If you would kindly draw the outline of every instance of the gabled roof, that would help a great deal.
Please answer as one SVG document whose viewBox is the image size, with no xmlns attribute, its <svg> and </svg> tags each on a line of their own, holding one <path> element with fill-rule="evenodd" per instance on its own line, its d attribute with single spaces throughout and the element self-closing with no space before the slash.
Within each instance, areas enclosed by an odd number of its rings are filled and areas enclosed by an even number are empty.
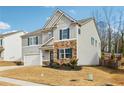
<svg viewBox="0 0 124 93">
<path fill-rule="evenodd" d="M 49 44 L 54 38 L 53 36 L 52 38 L 51 38 L 47 41 L 45 43 L 41 44 L 41 48 L 42 47 Z"/>
<path fill-rule="evenodd" d="M 44 28 L 49 24 L 57 13 L 58 13 L 62 14 L 59 16 L 59 19 L 61 19 L 63 15 L 73 22 L 76 22 L 76 20 L 69 15 L 63 11 L 59 9 L 56 9 L 53 14 L 43 27 Z M 60 20 L 58 20 L 53 23 L 55 24 Z"/>
<path fill-rule="evenodd" d="M 12 35 L 20 32 L 25 32 L 23 31 L 13 31 L 15 32 L 11 32 L 0 34 L 1 39 L 3 37 L 4 37 Z"/>
<path fill-rule="evenodd" d="M 83 25 L 91 21 L 92 20 L 94 20 L 95 23 L 95 19 L 91 18 L 84 19 L 80 20 L 76 20 L 69 15 L 65 12 L 59 9 L 56 9 L 53 13 L 53 14 L 43 27 L 42 29 L 39 29 L 33 32 L 28 33 L 22 36 L 22 37 L 27 36 L 29 36 L 41 33 L 47 30 L 48 31 L 53 30 L 51 29 L 56 28 L 55 24 L 57 24 L 62 17 L 63 16 L 67 17 L 68 19 L 72 21 L 72 25 L 74 22 L 74 24 Z M 46 29 L 47 26 L 52 20 L 57 13 L 60 13 L 59 18 L 58 16 L 58 20 L 57 18 L 55 22 L 53 22 L 53 25 L 51 27 L 47 28 Z M 97 29 L 96 22 L 95 24 L 95 25 Z M 97 30 L 97 31 L 99 35 L 98 28 Z"/>
<path fill-rule="evenodd" d="M 92 18 L 89 18 L 85 19 L 77 20 L 77 22 L 78 24 L 82 25 L 94 19 Z"/>
<path fill-rule="evenodd" d="M 46 31 L 50 31 L 55 28 L 57 27 L 51 27 L 49 28 L 39 29 L 35 31 L 27 33 L 27 34 L 21 36 L 21 37 L 30 36 L 41 34 L 41 33 Z"/>
</svg>

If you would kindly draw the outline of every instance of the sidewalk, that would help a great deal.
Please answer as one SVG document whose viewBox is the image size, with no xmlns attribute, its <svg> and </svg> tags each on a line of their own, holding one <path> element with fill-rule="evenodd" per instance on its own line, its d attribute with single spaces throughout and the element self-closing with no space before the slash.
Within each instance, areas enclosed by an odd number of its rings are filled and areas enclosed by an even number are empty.
<svg viewBox="0 0 124 93">
<path fill-rule="evenodd" d="M 18 85 L 23 86 L 47 86 L 49 85 L 35 83 L 27 81 L 19 80 L 5 77 L 0 77 L 0 81 L 6 82 Z"/>
</svg>

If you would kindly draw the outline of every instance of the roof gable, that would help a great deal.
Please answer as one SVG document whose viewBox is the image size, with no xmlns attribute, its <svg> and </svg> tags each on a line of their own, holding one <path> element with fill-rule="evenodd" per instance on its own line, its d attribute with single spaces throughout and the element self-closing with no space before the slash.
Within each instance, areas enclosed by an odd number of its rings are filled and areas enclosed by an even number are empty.
<svg viewBox="0 0 124 93">
<path fill-rule="evenodd" d="M 75 22 L 77 21 L 70 16 L 64 12 L 60 10 L 57 9 L 53 14 L 54 15 L 50 17 L 50 18 L 46 23 L 43 28 L 47 28 L 54 27 L 59 21 L 62 17 L 63 16 L 67 17 L 67 18 L 73 22 Z"/>
</svg>

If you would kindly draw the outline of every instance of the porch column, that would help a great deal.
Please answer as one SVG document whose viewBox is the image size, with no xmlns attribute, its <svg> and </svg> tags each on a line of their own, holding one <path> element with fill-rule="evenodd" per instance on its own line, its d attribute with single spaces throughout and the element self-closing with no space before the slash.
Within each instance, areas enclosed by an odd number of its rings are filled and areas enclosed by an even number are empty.
<svg viewBox="0 0 124 93">
<path fill-rule="evenodd" d="M 42 58 L 43 54 L 43 53 L 41 49 L 40 50 L 40 64 L 42 67 L 43 63 L 43 56 Z"/>
</svg>

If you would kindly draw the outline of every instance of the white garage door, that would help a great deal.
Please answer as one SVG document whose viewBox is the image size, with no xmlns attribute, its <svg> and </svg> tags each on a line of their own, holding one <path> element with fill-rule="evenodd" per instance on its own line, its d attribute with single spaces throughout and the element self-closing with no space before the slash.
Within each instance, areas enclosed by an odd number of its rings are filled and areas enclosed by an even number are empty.
<svg viewBox="0 0 124 93">
<path fill-rule="evenodd" d="M 24 64 L 25 66 L 32 65 L 40 65 L 40 55 L 27 55 L 25 56 L 24 57 Z"/>
</svg>

